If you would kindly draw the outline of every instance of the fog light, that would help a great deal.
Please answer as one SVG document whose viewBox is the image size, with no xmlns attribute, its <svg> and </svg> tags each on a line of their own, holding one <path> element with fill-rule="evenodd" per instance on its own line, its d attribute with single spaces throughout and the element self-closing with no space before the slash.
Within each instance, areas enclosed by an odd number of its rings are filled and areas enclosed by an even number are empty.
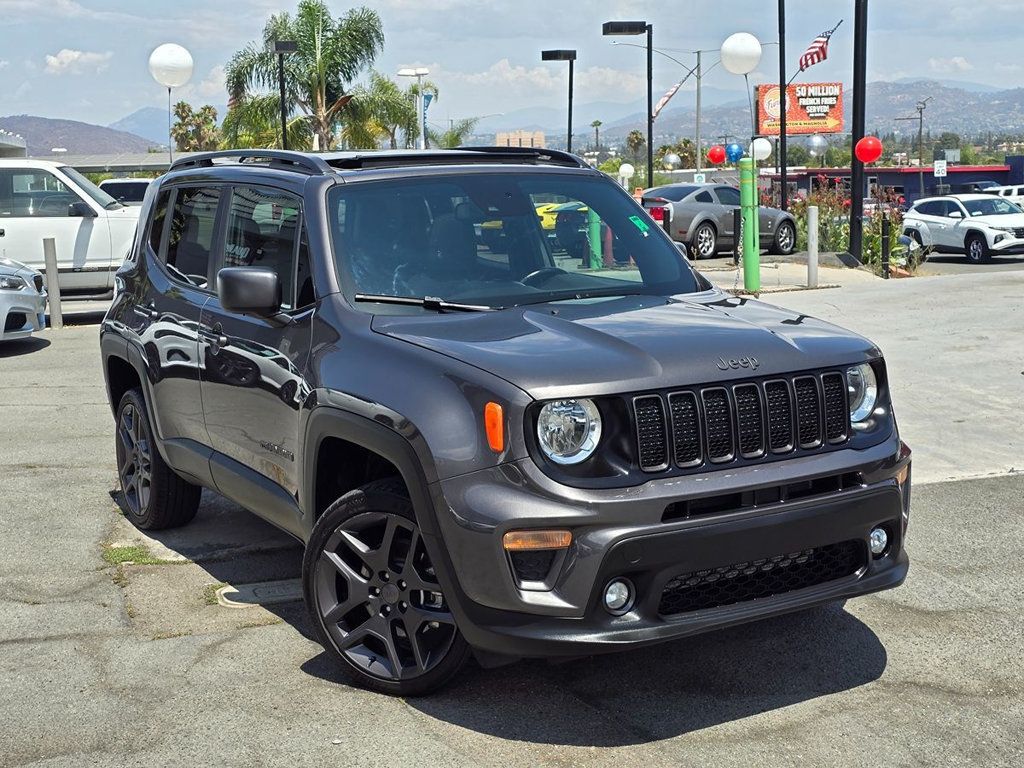
<svg viewBox="0 0 1024 768">
<path fill-rule="evenodd" d="M 872 530 L 869 537 L 869 547 L 872 554 L 877 557 L 883 555 L 888 546 L 888 535 L 884 529 L 879 527 Z"/>
<path fill-rule="evenodd" d="M 615 615 L 620 615 L 625 613 L 632 607 L 633 599 L 633 589 L 630 583 L 624 580 L 617 579 L 609 583 L 606 588 L 604 594 L 604 604 L 606 609 L 611 613 Z"/>
</svg>

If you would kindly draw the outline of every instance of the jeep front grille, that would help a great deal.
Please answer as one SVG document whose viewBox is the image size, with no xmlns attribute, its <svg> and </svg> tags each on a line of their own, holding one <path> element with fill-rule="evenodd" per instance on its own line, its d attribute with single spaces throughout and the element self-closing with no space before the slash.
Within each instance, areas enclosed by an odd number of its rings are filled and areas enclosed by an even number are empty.
<svg viewBox="0 0 1024 768">
<path fill-rule="evenodd" d="M 638 463 L 644 472 L 661 472 L 674 468 L 685 469 L 723 465 L 739 461 L 758 461 L 797 451 L 815 451 L 845 443 L 850 435 L 846 383 L 842 372 L 829 372 L 705 387 L 659 394 L 647 394 L 633 398 Z"/>
<path fill-rule="evenodd" d="M 852 576 L 864 566 L 866 561 L 866 549 L 862 541 L 851 540 L 845 542 L 681 574 L 668 581 L 663 590 L 658 609 L 659 615 L 673 615 L 766 598 Z"/>
</svg>

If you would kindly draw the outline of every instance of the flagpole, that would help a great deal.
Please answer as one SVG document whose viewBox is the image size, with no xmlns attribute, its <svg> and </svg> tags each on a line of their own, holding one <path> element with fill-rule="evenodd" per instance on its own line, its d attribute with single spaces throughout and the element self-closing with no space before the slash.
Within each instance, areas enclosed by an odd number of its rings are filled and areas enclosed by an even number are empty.
<svg viewBox="0 0 1024 768">
<path fill-rule="evenodd" d="M 788 209 L 787 139 L 787 91 L 788 85 L 786 81 L 786 47 L 785 0 L 779 0 L 778 7 L 779 42 L 779 76 L 780 122 L 778 160 L 780 168 L 780 208 L 784 211 Z"/>
</svg>

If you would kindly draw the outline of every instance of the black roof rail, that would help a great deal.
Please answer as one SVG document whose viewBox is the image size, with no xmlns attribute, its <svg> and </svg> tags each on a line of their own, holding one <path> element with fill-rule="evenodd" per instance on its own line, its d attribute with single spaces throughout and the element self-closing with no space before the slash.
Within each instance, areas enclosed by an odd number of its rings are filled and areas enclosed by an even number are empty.
<svg viewBox="0 0 1024 768">
<path fill-rule="evenodd" d="M 551 149 L 530 147 L 502 146 L 464 146 L 457 149 L 496 155 L 514 155 L 537 160 L 541 162 L 585 168 L 590 167 L 586 162 L 574 154 L 564 151 Z"/>
<path fill-rule="evenodd" d="M 255 162 L 261 160 L 270 160 L 269 167 L 307 173 L 314 175 L 321 175 L 333 173 L 333 169 L 321 158 L 312 154 L 270 149 L 240 149 L 216 151 L 196 154 L 174 161 L 170 168 L 171 171 L 193 168 L 213 167 L 215 160 L 226 159 L 233 159 L 239 164 Z"/>
<path fill-rule="evenodd" d="M 378 168 L 397 168 L 414 166 L 445 165 L 461 165 L 477 163 L 541 163 L 578 168 L 590 168 L 581 159 L 566 152 L 534 148 L 506 147 L 483 147 L 469 146 L 452 149 L 395 151 L 338 154 L 333 156 L 328 155 L 326 161 L 332 168 L 347 170 Z"/>
</svg>

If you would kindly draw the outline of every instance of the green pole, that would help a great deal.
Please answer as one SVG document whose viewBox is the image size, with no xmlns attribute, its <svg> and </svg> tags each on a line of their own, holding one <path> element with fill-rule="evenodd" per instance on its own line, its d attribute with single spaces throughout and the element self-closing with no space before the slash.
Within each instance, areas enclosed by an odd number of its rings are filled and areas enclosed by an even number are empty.
<svg viewBox="0 0 1024 768">
<path fill-rule="evenodd" d="M 592 208 L 588 206 L 588 236 L 590 247 L 590 263 L 589 265 L 591 269 L 600 269 L 603 265 L 603 258 L 601 236 L 601 222 L 600 218 Z"/>
<path fill-rule="evenodd" d="M 743 253 L 744 287 L 747 292 L 758 293 L 760 288 L 759 250 L 758 245 L 758 222 L 756 192 L 752 158 L 744 157 L 739 160 L 741 207 L 743 223 Z"/>
</svg>

